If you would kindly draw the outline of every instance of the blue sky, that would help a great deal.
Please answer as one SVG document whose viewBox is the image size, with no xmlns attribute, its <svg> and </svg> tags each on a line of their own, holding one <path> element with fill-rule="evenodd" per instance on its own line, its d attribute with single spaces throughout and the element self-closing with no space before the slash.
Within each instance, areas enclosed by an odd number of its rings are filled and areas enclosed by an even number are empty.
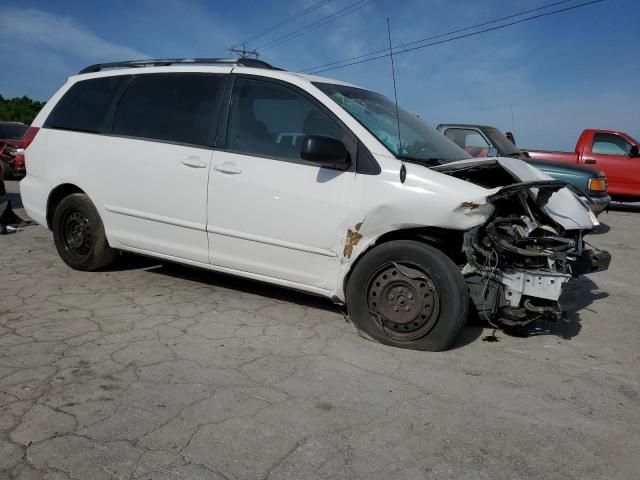
<svg viewBox="0 0 640 480">
<path fill-rule="evenodd" d="M 494 125 L 504 130 L 513 130 L 511 104 L 514 110 L 516 139 L 521 146 L 571 150 L 580 131 L 586 127 L 623 130 L 640 140 L 640 2 L 636 0 L 609 0 L 577 10 L 521 24 L 510 28 L 409 53 L 396 58 L 399 102 L 434 125 L 443 122 L 474 122 Z M 249 2 L 225 0 L 113 0 L 109 1 L 47 0 L 0 0 L 0 94 L 6 97 L 26 95 L 46 100 L 69 76 L 91 63 L 143 57 L 225 56 L 225 48 L 248 37 L 317 2 L 313 0 L 269 0 Z M 554 2 L 550 0 L 374 0 L 353 14 L 263 51 L 261 58 L 288 69 L 298 70 L 387 47 L 386 17 L 390 17 L 394 44 L 440 34 Z M 388 58 L 322 74 L 393 96 L 392 81 Z M 333 0 L 309 15 L 255 42 L 256 47 L 349 5 L 356 0 Z"/>
</svg>

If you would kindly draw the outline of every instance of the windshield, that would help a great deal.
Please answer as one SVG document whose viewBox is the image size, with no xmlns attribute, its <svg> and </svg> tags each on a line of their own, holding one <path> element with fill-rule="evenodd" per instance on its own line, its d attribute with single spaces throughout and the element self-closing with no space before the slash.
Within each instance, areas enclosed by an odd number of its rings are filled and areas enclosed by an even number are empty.
<svg viewBox="0 0 640 480">
<path fill-rule="evenodd" d="M 25 125 L 15 124 L 3 124 L 5 125 L 0 124 L 0 139 L 22 139 L 22 138 L 28 127 Z"/>
<path fill-rule="evenodd" d="M 519 149 L 499 130 L 495 128 L 485 128 L 485 132 L 489 137 L 493 144 L 497 149 L 501 155 L 508 156 L 518 154 L 520 153 Z"/>
<path fill-rule="evenodd" d="M 398 127 L 395 103 L 382 95 L 358 88 L 326 83 L 316 83 L 314 84 L 366 128 L 397 157 L 422 161 L 428 161 L 439 164 L 473 157 L 443 135 L 430 127 L 418 116 L 399 107 L 400 131 L 401 142 L 398 141 Z"/>
</svg>

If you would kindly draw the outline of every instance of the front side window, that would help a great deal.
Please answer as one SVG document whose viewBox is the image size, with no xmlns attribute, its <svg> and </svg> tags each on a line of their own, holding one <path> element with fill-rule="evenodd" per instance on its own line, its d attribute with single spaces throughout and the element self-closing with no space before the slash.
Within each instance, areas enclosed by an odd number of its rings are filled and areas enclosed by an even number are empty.
<svg viewBox="0 0 640 480">
<path fill-rule="evenodd" d="M 343 130 L 330 116 L 308 99 L 294 90 L 278 84 L 264 81 L 241 78 L 235 81 L 231 104 L 228 125 L 226 143 L 228 149 L 235 151 L 254 155 L 295 160 L 300 160 L 300 150 L 304 137 L 310 135 L 328 136 L 345 141 Z"/>
<path fill-rule="evenodd" d="M 119 104 L 114 118 L 113 133 L 117 135 L 204 146 L 211 146 L 215 132 L 218 99 L 223 83 L 223 78 L 214 74 L 184 73 L 172 74 L 147 74 L 136 76 L 132 81 Z"/>
<path fill-rule="evenodd" d="M 399 107 L 400 138 L 398 134 L 398 123 L 395 103 L 382 95 L 358 88 L 328 83 L 313 83 L 367 129 L 397 157 L 436 164 L 471 158 L 469 154 L 448 139 L 443 135 L 430 127 L 418 116 Z"/>
<path fill-rule="evenodd" d="M 94 79 L 78 81 L 68 90 L 56 105 L 44 124 L 44 127 L 95 133 L 104 132 L 107 127 L 106 123 L 109 110 L 115 96 L 120 90 L 124 82 L 128 81 L 129 76 L 111 76 Z"/>
<path fill-rule="evenodd" d="M 488 143 L 481 134 L 474 130 L 458 128 L 451 128 L 446 130 L 445 136 L 462 148 L 468 153 L 474 157 L 488 157 L 490 145 Z"/>
<path fill-rule="evenodd" d="M 592 148 L 592 152 L 598 154 L 624 156 L 629 156 L 631 147 L 632 145 L 625 139 L 619 135 L 603 133 L 595 133 Z"/>
</svg>

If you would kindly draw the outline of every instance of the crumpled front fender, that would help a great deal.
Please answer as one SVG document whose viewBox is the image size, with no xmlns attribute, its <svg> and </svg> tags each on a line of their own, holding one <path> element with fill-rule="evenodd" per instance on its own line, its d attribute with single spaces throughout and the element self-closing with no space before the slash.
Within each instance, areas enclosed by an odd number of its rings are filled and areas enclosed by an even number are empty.
<svg viewBox="0 0 640 480">
<path fill-rule="evenodd" d="M 411 189 L 418 193 L 424 194 L 424 198 L 417 197 L 424 203 L 409 205 L 405 197 L 389 195 L 386 202 L 378 201 L 373 203 L 357 222 L 346 227 L 340 245 L 336 250 L 340 256 L 338 288 L 332 292 L 332 297 L 342 302 L 345 300 L 344 281 L 354 265 L 365 252 L 375 245 L 379 238 L 392 232 L 427 227 L 432 227 L 449 230 L 464 231 L 483 224 L 493 215 L 495 207 L 486 199 L 498 189 L 486 190 L 451 177 L 442 176 L 448 179 L 472 188 L 466 188 L 467 194 L 465 199 L 465 187 L 454 190 L 442 197 L 439 192 L 431 192 L 423 187 L 413 184 L 410 177 L 402 188 Z"/>
</svg>

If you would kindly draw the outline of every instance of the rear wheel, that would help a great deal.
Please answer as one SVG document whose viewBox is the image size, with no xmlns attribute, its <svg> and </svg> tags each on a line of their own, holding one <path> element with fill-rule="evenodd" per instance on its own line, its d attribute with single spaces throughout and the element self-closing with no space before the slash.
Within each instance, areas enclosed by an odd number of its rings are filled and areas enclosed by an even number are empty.
<svg viewBox="0 0 640 480">
<path fill-rule="evenodd" d="M 445 254 L 430 246 L 416 241 L 392 241 L 375 248 L 356 265 L 347 285 L 347 305 L 351 319 L 362 336 L 392 346 L 421 350 L 439 351 L 448 348 L 454 341 L 467 318 L 469 301 L 468 289 L 458 268 Z"/>
<path fill-rule="evenodd" d="M 96 208 L 86 194 L 77 193 L 65 197 L 56 208 L 53 221 L 53 235 L 56 248 L 60 256 L 66 264 L 77 270 L 92 271 L 103 268 L 111 264 L 117 258 L 117 251 L 113 250 L 108 244 L 102 222 Z"/>
</svg>

